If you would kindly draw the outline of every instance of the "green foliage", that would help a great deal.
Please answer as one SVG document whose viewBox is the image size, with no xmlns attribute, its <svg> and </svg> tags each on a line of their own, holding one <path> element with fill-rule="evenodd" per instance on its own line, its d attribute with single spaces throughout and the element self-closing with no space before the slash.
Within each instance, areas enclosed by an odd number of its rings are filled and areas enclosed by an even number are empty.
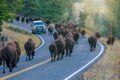
<svg viewBox="0 0 120 80">
<path fill-rule="evenodd" d="M 81 27 L 85 27 L 86 23 L 85 22 L 87 15 L 87 13 L 85 12 L 80 12 L 79 19 L 79 24 Z"/>
<path fill-rule="evenodd" d="M 17 14 L 21 13 L 23 16 L 38 16 L 39 12 L 38 7 L 40 7 L 36 4 L 35 0 L 22 0 L 22 4 L 24 5 L 21 10 L 18 11 Z"/>
<path fill-rule="evenodd" d="M 0 24 L 0 32 L 2 32 L 2 26 Z"/>
<path fill-rule="evenodd" d="M 16 13 L 17 9 L 19 9 L 21 6 L 21 0 L 0 0 L 0 20 L 6 20 L 14 17 L 15 15 L 14 14 Z M 19 4 L 19 5 L 18 6 L 18 4 Z"/>
<path fill-rule="evenodd" d="M 112 28 L 112 34 L 119 38 L 120 38 L 120 30 L 119 32 L 120 28 L 119 26 L 120 24 L 120 0 L 106 0 L 106 1 L 108 5 L 107 7 L 109 11 L 107 15 L 107 19 L 109 20 L 109 24 L 113 26 L 111 26 Z"/>
<path fill-rule="evenodd" d="M 0 25 L 4 24 L 3 23 L 1 19 L 0 21 Z"/>
<path fill-rule="evenodd" d="M 23 2 L 24 7 L 23 8 L 21 11 L 21 14 L 24 16 L 31 16 L 35 17 L 33 16 L 41 17 L 46 20 L 47 19 L 53 22 L 66 22 L 66 21 L 74 18 L 72 18 L 73 14 L 73 10 L 72 12 L 73 6 L 73 0 L 22 0 Z"/>
</svg>

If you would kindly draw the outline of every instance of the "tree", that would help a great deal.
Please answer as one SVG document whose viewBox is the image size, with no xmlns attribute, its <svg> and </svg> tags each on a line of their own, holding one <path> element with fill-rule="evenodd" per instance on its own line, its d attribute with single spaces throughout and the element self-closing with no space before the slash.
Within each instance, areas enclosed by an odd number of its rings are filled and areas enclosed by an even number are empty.
<svg viewBox="0 0 120 80">
<path fill-rule="evenodd" d="M 17 14 L 20 14 L 27 17 L 28 16 L 38 16 L 39 14 L 39 7 L 37 3 L 36 4 L 35 0 L 22 0 L 22 4 L 24 5 L 21 10 L 18 11 Z"/>
<path fill-rule="evenodd" d="M 21 6 L 18 6 L 21 5 L 21 0 L 0 0 L 0 22 L 2 26 L 2 20 L 9 20 L 9 19 L 12 19 L 15 16 L 15 13 L 16 13 L 17 9 L 19 9 Z M 2 29 L 1 29 L 2 27 L 0 27 L 0 31 L 2 31 Z M 18 5 L 18 4 L 20 4 Z"/>
<path fill-rule="evenodd" d="M 87 13 L 85 12 L 80 12 L 79 19 L 79 24 L 81 27 L 85 27 L 86 23 L 85 22 L 87 15 Z"/>
<path fill-rule="evenodd" d="M 120 27 L 119 28 L 120 23 L 120 14 L 119 16 L 120 12 L 120 9 L 119 11 L 120 7 L 120 0 L 114 0 L 116 1 L 112 0 L 106 0 L 108 11 L 106 13 L 107 18 L 109 21 L 109 25 L 111 25 L 112 29 L 112 34 L 115 35 L 115 36 L 120 38 L 120 31 L 119 33 Z"/>
<path fill-rule="evenodd" d="M 23 9 L 19 12 L 17 13 L 20 13 L 24 16 L 30 16 L 35 17 L 33 16 L 41 17 L 46 20 L 47 19 L 51 20 L 53 22 L 65 22 L 69 20 L 73 19 L 73 10 L 72 12 L 73 8 L 73 0 L 22 0 L 24 5 Z"/>
</svg>

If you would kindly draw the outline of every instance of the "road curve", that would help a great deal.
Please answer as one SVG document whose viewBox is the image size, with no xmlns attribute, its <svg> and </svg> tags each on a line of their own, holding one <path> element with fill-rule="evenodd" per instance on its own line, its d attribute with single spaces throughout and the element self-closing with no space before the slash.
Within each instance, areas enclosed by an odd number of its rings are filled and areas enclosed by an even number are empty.
<svg viewBox="0 0 120 80">
<path fill-rule="evenodd" d="M 43 41 L 42 46 L 38 47 L 35 52 L 35 58 L 31 61 L 26 62 L 25 59 L 25 55 L 20 57 L 20 62 L 18 64 L 18 68 L 15 68 L 12 73 L 8 72 L 8 68 L 6 71 L 8 73 L 4 74 L 2 72 L 2 66 L 0 66 L 0 80 L 74 80 L 82 73 L 86 70 L 90 68 L 95 62 L 99 60 L 99 58 L 103 55 L 104 51 L 104 46 L 99 42 L 97 43 L 96 50 L 95 52 L 90 52 L 89 49 L 89 45 L 87 41 L 87 38 L 81 38 L 79 39 L 79 43 L 75 45 L 72 56 L 70 57 L 65 57 L 61 60 L 54 62 L 50 62 L 50 54 L 48 50 L 49 43 L 50 44 L 53 40 L 53 36 L 48 34 L 41 34 L 36 36 L 40 36 Z M 18 22 L 14 22 L 14 25 L 18 25 L 17 26 L 26 30 L 29 31 L 31 30 L 30 25 L 24 24 L 22 24 Z"/>
</svg>

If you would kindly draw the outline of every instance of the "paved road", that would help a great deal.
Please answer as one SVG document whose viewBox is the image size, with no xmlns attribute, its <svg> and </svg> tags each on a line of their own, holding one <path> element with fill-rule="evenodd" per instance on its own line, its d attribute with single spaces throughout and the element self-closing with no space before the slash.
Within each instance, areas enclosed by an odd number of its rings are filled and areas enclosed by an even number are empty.
<svg viewBox="0 0 120 80">
<path fill-rule="evenodd" d="M 48 34 L 39 34 L 41 35 L 36 35 L 42 38 L 43 42 L 42 46 L 38 47 L 35 52 L 36 53 L 34 59 L 34 60 L 26 62 L 25 60 L 25 56 L 24 55 L 20 57 L 20 62 L 18 63 L 18 67 L 14 69 L 12 73 L 8 72 L 8 68 L 6 71 L 8 73 L 4 74 L 2 72 L 2 66 L 0 66 L 0 77 L 1 79 L 12 80 L 76 80 L 77 77 L 86 70 L 90 68 L 91 65 L 95 63 L 98 59 L 99 58 L 103 55 L 104 49 L 104 47 L 100 44 L 102 43 L 97 43 L 96 51 L 94 52 L 90 52 L 89 49 L 89 45 L 87 41 L 87 38 L 81 38 L 79 39 L 79 43 L 75 45 L 73 52 L 71 57 L 65 57 L 61 60 L 54 62 L 50 62 L 50 54 L 48 50 L 49 43 L 50 44 L 53 40 L 53 36 Z M 21 28 L 28 29 L 26 30 L 31 30 L 29 25 L 18 23 L 15 22 L 14 25 L 16 25 Z"/>
</svg>

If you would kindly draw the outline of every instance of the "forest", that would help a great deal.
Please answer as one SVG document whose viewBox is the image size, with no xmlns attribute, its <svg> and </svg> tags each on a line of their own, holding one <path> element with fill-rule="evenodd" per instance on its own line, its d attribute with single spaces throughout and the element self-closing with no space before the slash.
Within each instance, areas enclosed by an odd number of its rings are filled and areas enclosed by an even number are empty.
<svg viewBox="0 0 120 80">
<path fill-rule="evenodd" d="M 120 0 L 84 0 L 0 0 L 0 25 L 2 25 L 2 21 L 4 20 L 8 21 L 12 19 L 17 15 L 21 15 L 25 17 L 30 17 L 28 16 L 37 17 L 42 17 L 43 19 L 47 19 L 54 23 L 58 22 L 60 23 L 71 22 L 69 21 L 76 23 L 78 26 L 87 28 L 93 31 L 98 31 L 105 37 L 112 33 L 115 37 L 120 38 L 120 31 L 119 33 L 120 27 L 119 28 L 120 22 L 120 15 L 119 17 L 120 11 Z M 84 12 L 81 11 L 79 16 L 79 20 L 77 21 L 76 21 L 74 12 L 75 10 L 74 3 L 77 3 L 75 2 L 80 2 L 85 3 L 85 8 Z M 2 27 L 1 26 L 0 31 L 2 31 Z"/>
</svg>

